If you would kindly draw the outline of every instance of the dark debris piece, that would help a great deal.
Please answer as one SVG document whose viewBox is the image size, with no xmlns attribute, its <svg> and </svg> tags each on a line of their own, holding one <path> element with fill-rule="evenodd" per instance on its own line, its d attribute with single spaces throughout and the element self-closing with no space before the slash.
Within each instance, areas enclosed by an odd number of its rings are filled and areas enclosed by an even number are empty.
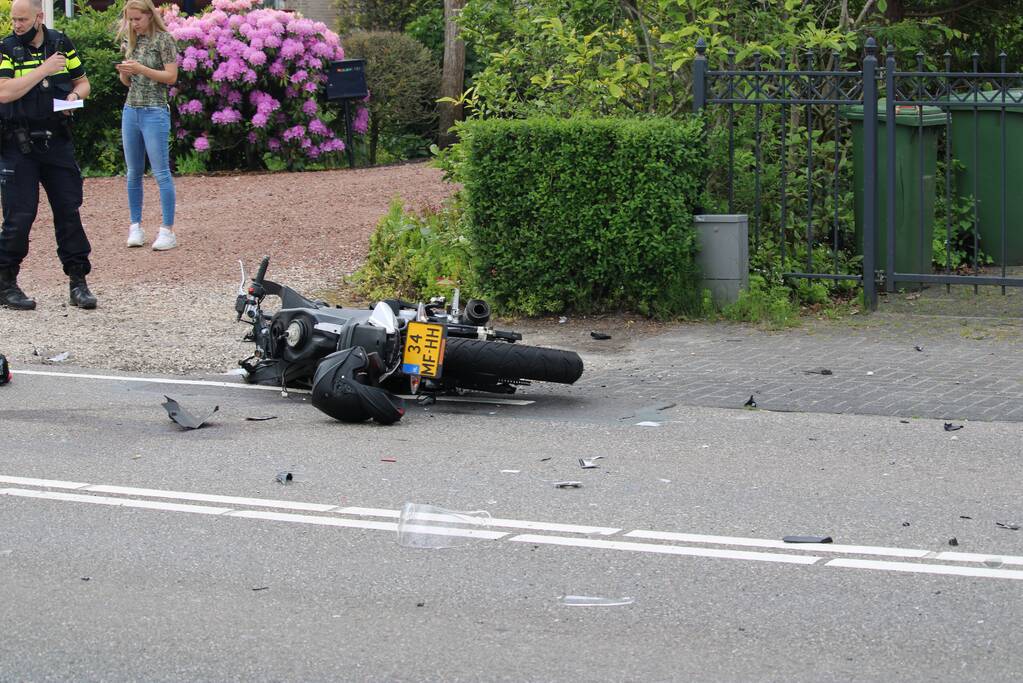
<svg viewBox="0 0 1023 683">
<path fill-rule="evenodd" d="M 955 425 L 949 421 L 944 424 L 944 430 L 948 432 L 955 431 L 962 429 L 964 425 Z"/>
<path fill-rule="evenodd" d="M 250 590 L 255 591 L 261 591 L 268 590 L 270 586 L 261 586 L 259 587 L 254 587 Z"/>
<path fill-rule="evenodd" d="M 560 481 L 554 483 L 554 487 L 560 489 L 573 488 L 577 489 L 582 487 L 582 483 L 578 481 Z"/>
<path fill-rule="evenodd" d="M 971 516 L 961 515 L 958 517 L 961 519 L 967 520 L 971 520 L 973 519 Z"/>
<path fill-rule="evenodd" d="M 916 351 L 921 352 L 924 350 L 922 346 L 918 345 L 917 345 L 914 347 Z"/>
<path fill-rule="evenodd" d="M 753 395 L 751 395 L 748 400 L 744 403 L 744 407 L 752 408 L 756 408 L 757 404 L 755 400 Z"/>
<path fill-rule="evenodd" d="M 611 335 L 604 333 L 595 331 L 591 331 L 590 335 L 592 339 L 599 340 L 609 340 L 612 338 Z"/>
<path fill-rule="evenodd" d="M 219 406 L 215 406 L 205 417 L 198 417 L 184 408 L 176 401 L 165 395 L 166 402 L 161 404 L 166 410 L 171 420 L 183 427 L 190 429 L 198 429 L 219 410 Z"/>
<path fill-rule="evenodd" d="M 806 536 L 800 536 L 785 536 L 782 540 L 787 543 L 832 543 L 832 538 L 829 536 L 814 536 L 810 535 Z"/>
<path fill-rule="evenodd" d="M 274 415 L 268 416 L 248 416 L 244 419 L 247 421 L 266 421 L 270 420 L 277 419 L 278 416 Z"/>
<path fill-rule="evenodd" d="M 954 547 L 959 546 L 959 543 L 956 537 L 953 537 L 949 539 L 948 544 L 949 546 L 953 546 Z"/>
<path fill-rule="evenodd" d="M 902 526 L 904 527 L 908 527 L 911 526 L 911 523 L 909 522 L 902 522 Z"/>
<path fill-rule="evenodd" d="M 1020 530 L 1021 526 L 1019 524 L 1011 523 L 996 522 L 996 526 L 1003 529 L 1011 530 L 1016 531 Z"/>
<path fill-rule="evenodd" d="M 818 374 L 824 376 L 830 376 L 834 374 L 833 371 L 827 368 L 816 368 L 818 369 L 804 371 L 805 374 Z"/>
<path fill-rule="evenodd" d="M 276 481 L 282 484 L 290 484 L 293 480 L 293 474 L 288 471 L 281 471 L 276 476 Z"/>
<path fill-rule="evenodd" d="M 0 354 L 0 385 L 3 385 L 9 382 L 12 378 L 8 361 L 4 355 Z"/>
</svg>

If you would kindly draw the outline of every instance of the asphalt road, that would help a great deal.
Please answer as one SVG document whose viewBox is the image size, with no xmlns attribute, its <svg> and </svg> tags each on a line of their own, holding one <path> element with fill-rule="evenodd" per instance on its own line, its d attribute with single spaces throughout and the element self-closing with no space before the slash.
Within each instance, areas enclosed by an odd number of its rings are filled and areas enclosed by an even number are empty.
<svg viewBox="0 0 1023 683">
<path fill-rule="evenodd" d="M 705 680 L 1019 680 L 1023 665 L 1018 629 L 1023 613 L 1023 533 L 997 525 L 1023 522 L 1019 483 L 1023 469 L 1018 424 L 980 421 L 948 433 L 940 420 L 688 407 L 584 392 L 526 391 L 527 405 L 443 402 L 413 407 L 395 427 L 336 424 L 297 395 L 247 388 L 19 373 L 0 393 L 0 680 L 88 680 L 628 681 Z M 428 503 L 452 510 L 487 510 L 493 518 L 485 528 L 463 525 L 446 539 L 459 547 L 428 549 L 399 546 L 394 524 L 404 502 Z M 160 404 L 165 394 L 198 411 L 220 406 L 206 427 L 188 432 L 171 423 Z M 789 534 L 828 534 L 831 546 L 779 544 Z M 609 599 L 618 605 L 571 606 L 566 595 Z M 280 470 L 294 473 L 288 486 L 274 481 Z M 563 479 L 581 482 L 581 489 L 554 488 Z M 581 469 L 578 458 L 596 458 L 597 469 Z"/>
</svg>

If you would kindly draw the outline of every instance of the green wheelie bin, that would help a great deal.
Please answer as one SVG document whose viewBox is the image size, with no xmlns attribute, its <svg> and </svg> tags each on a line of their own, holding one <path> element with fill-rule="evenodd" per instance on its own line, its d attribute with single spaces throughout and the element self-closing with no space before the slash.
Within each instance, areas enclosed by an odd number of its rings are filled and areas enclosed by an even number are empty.
<svg viewBox="0 0 1023 683">
<path fill-rule="evenodd" d="M 949 106 L 952 120 L 951 135 L 952 154 L 965 168 L 956 175 L 956 192 L 961 197 L 976 197 L 977 201 L 978 234 L 980 250 L 999 265 L 1003 264 L 1002 239 L 1002 129 L 1001 106 L 990 108 L 990 103 L 1002 103 L 1002 90 L 992 90 L 954 96 Z M 1023 265 L 1023 194 L 1020 189 L 1023 178 L 1023 90 L 1007 90 L 1006 94 L 1005 133 L 1006 158 L 1005 235 L 1004 265 L 1012 266 Z M 974 100 L 985 105 L 974 112 Z"/>
<path fill-rule="evenodd" d="M 895 118 L 895 135 L 896 157 L 894 170 L 897 199 L 895 206 L 895 248 L 894 271 L 905 273 L 931 273 L 935 208 L 935 182 L 938 142 L 942 126 L 946 125 L 946 114 L 939 107 L 898 107 Z M 875 241 L 876 268 L 885 270 L 887 263 L 888 206 L 886 101 L 882 98 L 878 103 L 877 178 L 877 217 L 878 232 Z M 850 106 L 842 108 L 842 113 L 852 124 L 855 216 L 855 233 L 859 251 L 863 254 L 864 209 L 866 172 L 864 160 L 864 106 Z M 919 201 L 921 175 L 923 179 L 923 202 Z M 921 167 L 921 146 L 923 150 L 923 163 Z"/>
</svg>

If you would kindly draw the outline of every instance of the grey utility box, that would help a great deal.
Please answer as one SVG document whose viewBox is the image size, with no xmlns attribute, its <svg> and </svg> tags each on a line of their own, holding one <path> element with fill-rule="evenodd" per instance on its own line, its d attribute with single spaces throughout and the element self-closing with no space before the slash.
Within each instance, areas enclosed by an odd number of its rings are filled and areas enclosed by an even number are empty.
<svg viewBox="0 0 1023 683">
<path fill-rule="evenodd" d="M 699 248 L 697 260 L 702 272 L 702 287 L 711 291 L 715 305 L 722 306 L 735 302 L 738 298 L 740 290 L 745 289 L 749 283 L 748 230 L 748 215 L 698 215 L 694 217 Z"/>
</svg>

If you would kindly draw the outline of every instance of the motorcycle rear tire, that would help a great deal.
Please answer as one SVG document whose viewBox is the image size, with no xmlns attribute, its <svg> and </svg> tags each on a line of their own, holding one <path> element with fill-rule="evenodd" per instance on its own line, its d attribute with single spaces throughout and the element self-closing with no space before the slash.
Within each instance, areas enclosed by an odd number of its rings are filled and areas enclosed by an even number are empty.
<svg viewBox="0 0 1023 683">
<path fill-rule="evenodd" d="M 530 380 L 569 384 L 578 380 L 583 371 L 583 360 L 574 352 L 505 342 L 449 337 L 446 342 L 443 371 L 445 377 L 467 377 L 490 376 L 505 380 Z"/>
</svg>

